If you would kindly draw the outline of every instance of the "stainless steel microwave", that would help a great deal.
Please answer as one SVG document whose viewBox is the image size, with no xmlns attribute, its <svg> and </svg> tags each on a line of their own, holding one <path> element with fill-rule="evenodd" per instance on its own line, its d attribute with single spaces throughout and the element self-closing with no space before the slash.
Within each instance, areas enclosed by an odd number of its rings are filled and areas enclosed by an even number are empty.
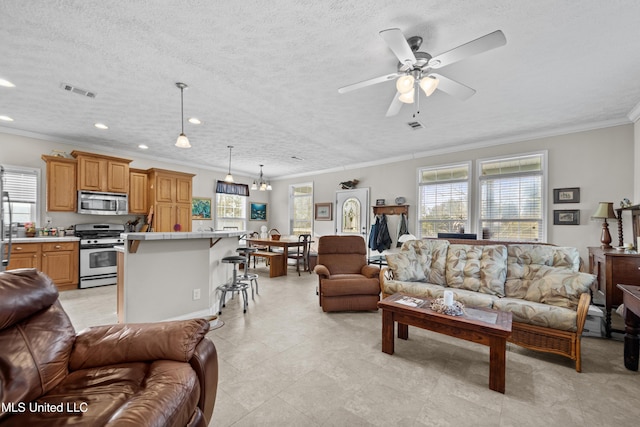
<svg viewBox="0 0 640 427">
<path fill-rule="evenodd" d="M 128 215 L 128 195 L 123 193 L 111 193 L 87 191 L 78 191 L 78 208 L 77 212 L 81 214 L 108 215 Z"/>
</svg>

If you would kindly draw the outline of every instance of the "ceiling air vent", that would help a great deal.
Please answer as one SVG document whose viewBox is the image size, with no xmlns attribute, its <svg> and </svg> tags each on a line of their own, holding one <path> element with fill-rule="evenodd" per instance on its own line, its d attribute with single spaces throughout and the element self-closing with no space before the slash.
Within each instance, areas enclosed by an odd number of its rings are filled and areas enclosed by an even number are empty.
<svg viewBox="0 0 640 427">
<path fill-rule="evenodd" d="M 65 90 L 74 93 L 91 98 L 95 98 L 96 97 L 96 93 L 85 90 L 66 83 L 61 83 L 60 87 Z"/>
<path fill-rule="evenodd" d="M 424 128 L 424 127 L 420 122 L 416 121 L 412 122 L 409 122 L 407 123 L 410 128 L 414 130 L 419 130 Z"/>
</svg>

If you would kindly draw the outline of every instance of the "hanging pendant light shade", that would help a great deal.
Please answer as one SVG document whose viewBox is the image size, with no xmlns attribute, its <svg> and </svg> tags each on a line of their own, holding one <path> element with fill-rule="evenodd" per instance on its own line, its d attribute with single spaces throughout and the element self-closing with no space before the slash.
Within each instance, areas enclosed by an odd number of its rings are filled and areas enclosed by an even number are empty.
<svg viewBox="0 0 640 427">
<path fill-rule="evenodd" d="M 191 146 L 188 139 L 184 133 L 184 123 L 183 100 L 183 93 L 184 89 L 188 87 L 186 84 L 177 81 L 176 86 L 180 89 L 181 95 L 181 132 L 176 141 L 175 146 L 181 148 L 191 148 Z"/>
<path fill-rule="evenodd" d="M 229 183 L 234 183 L 234 181 L 233 177 L 231 173 L 231 151 L 233 147 L 234 146 L 228 146 L 226 147 L 229 148 L 230 155 L 229 153 L 229 166 L 228 173 L 226 176 L 224 180 L 224 182 Z"/>
<path fill-rule="evenodd" d="M 420 81 L 420 86 L 424 92 L 426 96 L 430 96 L 436 89 L 438 85 L 439 81 L 436 77 L 426 76 L 427 77 L 423 77 Z"/>
</svg>

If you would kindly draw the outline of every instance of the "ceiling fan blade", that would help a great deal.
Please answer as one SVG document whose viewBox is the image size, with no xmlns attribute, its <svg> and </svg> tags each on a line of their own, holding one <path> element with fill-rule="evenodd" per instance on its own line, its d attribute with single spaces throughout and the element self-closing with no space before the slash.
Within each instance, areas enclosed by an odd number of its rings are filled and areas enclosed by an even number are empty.
<svg viewBox="0 0 640 427">
<path fill-rule="evenodd" d="M 416 59 L 414 54 L 405 37 L 397 27 L 392 29 L 382 30 L 379 33 L 388 46 L 402 64 L 406 65 L 408 62 L 412 65 L 416 63 Z"/>
<path fill-rule="evenodd" d="M 451 64 L 471 56 L 502 46 L 506 44 L 506 39 L 502 31 L 498 30 L 474 40 L 434 57 L 429 61 L 428 66 L 430 68 L 437 69 Z"/>
<path fill-rule="evenodd" d="M 435 77 L 439 80 L 438 84 L 437 89 L 442 91 L 461 100 L 465 100 L 473 96 L 476 92 L 475 90 L 469 87 L 458 82 L 438 74 L 432 73 L 428 75 L 434 77 Z"/>
<path fill-rule="evenodd" d="M 399 98 L 401 94 L 397 92 L 389 107 L 386 113 L 386 117 L 389 117 L 394 116 L 398 114 L 401 108 L 403 103 L 399 100 Z"/>
<path fill-rule="evenodd" d="M 392 80 L 402 74 L 396 72 L 390 74 L 370 79 L 353 84 L 343 87 L 339 88 L 338 91 L 341 94 L 345 93 L 368 86 L 384 82 L 390 80 Z"/>
</svg>

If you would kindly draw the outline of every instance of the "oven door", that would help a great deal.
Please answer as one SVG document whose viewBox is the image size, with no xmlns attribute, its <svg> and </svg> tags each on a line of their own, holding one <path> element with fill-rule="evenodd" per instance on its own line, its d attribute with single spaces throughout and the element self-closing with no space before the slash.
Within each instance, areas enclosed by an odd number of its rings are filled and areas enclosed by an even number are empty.
<svg viewBox="0 0 640 427">
<path fill-rule="evenodd" d="M 112 284 L 116 284 L 117 268 L 117 253 L 112 244 L 107 247 L 94 247 L 82 246 L 80 250 L 80 288 Z"/>
</svg>

